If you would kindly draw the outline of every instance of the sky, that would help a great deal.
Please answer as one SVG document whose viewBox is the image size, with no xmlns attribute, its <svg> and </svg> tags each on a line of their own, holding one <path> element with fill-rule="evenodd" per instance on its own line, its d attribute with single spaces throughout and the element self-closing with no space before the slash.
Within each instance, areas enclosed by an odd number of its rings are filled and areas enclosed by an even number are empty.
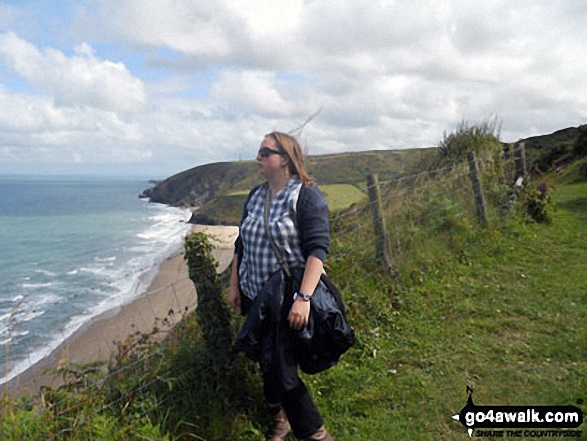
<svg viewBox="0 0 587 441">
<path fill-rule="evenodd" d="M 304 149 L 309 155 L 382 149 L 434 147 L 463 120 L 476 124 L 496 117 L 501 125 L 501 141 L 509 142 L 587 123 L 587 3 L 583 0 L 414 0 L 410 1 L 308 0 L 275 1 L 265 0 L 156 0 L 0 1 L 0 174 L 74 174 L 136 176 L 160 179 L 204 163 L 254 159 L 263 135 L 274 130 L 288 132 L 297 128 L 312 115 L 317 115 L 297 134 Z"/>
</svg>

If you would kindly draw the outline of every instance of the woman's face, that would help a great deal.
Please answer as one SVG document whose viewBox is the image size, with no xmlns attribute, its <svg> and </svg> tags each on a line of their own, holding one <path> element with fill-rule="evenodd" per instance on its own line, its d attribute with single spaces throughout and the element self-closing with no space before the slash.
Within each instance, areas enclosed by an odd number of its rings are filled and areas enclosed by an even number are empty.
<svg viewBox="0 0 587 441">
<path fill-rule="evenodd" d="M 257 161 L 259 174 L 260 174 L 267 179 L 272 177 L 279 173 L 285 173 L 287 170 L 287 156 L 284 154 L 278 154 L 279 150 L 275 140 L 273 137 L 265 137 L 262 142 L 256 159 Z"/>
</svg>

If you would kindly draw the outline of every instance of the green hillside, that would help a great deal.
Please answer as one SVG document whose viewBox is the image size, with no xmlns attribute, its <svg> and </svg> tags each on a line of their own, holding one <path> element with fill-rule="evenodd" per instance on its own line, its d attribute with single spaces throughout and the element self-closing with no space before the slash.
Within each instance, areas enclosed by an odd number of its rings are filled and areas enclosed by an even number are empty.
<svg viewBox="0 0 587 441">
<path fill-rule="evenodd" d="M 307 166 L 310 174 L 316 178 L 318 184 L 361 184 L 365 182 L 367 174 L 377 173 L 384 180 L 392 179 L 412 170 L 414 165 L 418 163 L 424 157 L 434 155 L 434 149 L 407 149 L 405 150 L 376 150 L 372 151 L 343 153 L 308 157 Z"/>
<path fill-rule="evenodd" d="M 149 197 L 152 201 L 176 206 L 199 207 L 191 221 L 195 223 L 212 224 L 237 224 L 245 197 L 249 190 L 261 181 L 254 161 L 239 161 L 208 164 L 190 169 L 168 178 L 144 192 L 142 196 Z M 364 189 L 367 175 L 377 173 L 382 182 L 421 171 L 421 167 L 427 167 L 432 164 L 438 153 L 434 147 L 425 149 L 382 150 L 342 153 L 307 157 L 307 167 L 309 172 L 316 180 L 322 189 L 331 184 L 345 184 Z M 554 166 L 565 163 L 582 154 L 582 148 L 587 151 L 587 125 L 576 128 L 568 128 L 550 134 L 523 139 L 526 147 L 526 156 L 530 172 L 547 171 Z M 340 193 L 330 205 L 333 210 L 345 208 L 358 200 L 357 195 L 349 196 L 347 201 L 340 199 Z"/>
<path fill-rule="evenodd" d="M 587 125 L 583 125 L 576 128 L 572 127 L 554 132 L 548 135 L 530 137 L 524 140 L 526 149 L 527 159 L 533 170 L 537 168 L 542 171 L 546 171 L 553 166 L 561 164 L 563 165 L 572 160 L 576 155 L 584 155 L 587 151 L 586 147 L 587 135 Z"/>
<path fill-rule="evenodd" d="M 151 198 L 151 202 L 156 202 L 179 206 L 198 207 L 218 197 L 240 191 L 249 190 L 255 185 L 261 182 L 258 175 L 255 161 L 240 161 L 208 164 L 190 169 L 173 176 L 159 183 L 151 189 L 145 190 L 142 196 Z M 410 149 L 408 150 L 386 150 L 346 153 L 316 156 L 307 156 L 307 168 L 309 173 L 320 185 L 333 184 L 350 184 L 363 183 L 367 174 L 378 173 L 383 179 L 392 179 L 409 170 L 425 156 L 433 154 L 433 149 Z"/>
</svg>

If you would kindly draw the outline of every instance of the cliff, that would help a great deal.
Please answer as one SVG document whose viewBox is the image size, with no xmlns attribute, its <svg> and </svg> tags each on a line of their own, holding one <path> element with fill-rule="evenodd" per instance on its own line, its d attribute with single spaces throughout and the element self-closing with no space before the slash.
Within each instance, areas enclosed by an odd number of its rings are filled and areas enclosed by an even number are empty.
<svg viewBox="0 0 587 441">
<path fill-rule="evenodd" d="M 217 195 L 234 189 L 245 188 L 249 184 L 254 184 L 256 176 L 256 164 L 247 160 L 247 162 L 226 162 L 207 164 L 190 169 L 170 177 L 143 192 L 140 197 L 149 198 L 151 202 L 160 203 L 174 206 L 193 207 L 198 207 L 211 200 Z"/>
</svg>

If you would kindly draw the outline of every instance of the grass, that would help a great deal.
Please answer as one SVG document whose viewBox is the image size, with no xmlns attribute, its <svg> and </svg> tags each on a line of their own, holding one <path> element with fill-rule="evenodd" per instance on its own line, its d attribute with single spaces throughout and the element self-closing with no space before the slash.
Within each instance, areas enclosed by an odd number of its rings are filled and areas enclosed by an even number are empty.
<svg viewBox="0 0 587 441">
<path fill-rule="evenodd" d="M 449 418 L 466 404 L 466 384 L 474 387 L 476 404 L 516 405 L 535 404 L 575 404 L 585 399 L 587 388 L 587 310 L 584 301 L 587 284 L 584 267 L 587 256 L 587 208 L 583 202 L 587 183 L 559 187 L 555 195 L 558 205 L 552 226 L 513 221 L 505 231 L 476 231 L 454 237 L 447 235 L 430 237 L 398 264 L 402 281 L 392 280 L 369 265 L 353 265 L 353 255 L 345 248 L 346 258 L 332 266 L 331 275 L 342 285 L 344 298 L 349 302 L 349 315 L 360 331 L 359 343 L 343 364 L 327 374 L 336 376 L 335 387 L 346 392 L 347 398 L 325 399 L 318 393 L 319 407 L 333 417 L 338 439 L 371 439 L 460 440 L 465 438 L 464 428 Z M 398 309 L 390 308 L 398 296 L 404 301 Z M 314 392 L 319 391 L 323 380 L 318 380 Z"/>
<path fill-rule="evenodd" d="M 228 193 L 226 196 L 246 196 L 250 193 L 250 189 L 248 190 L 241 190 Z"/>
<path fill-rule="evenodd" d="M 365 193 L 357 188 L 356 186 L 349 184 L 327 184 L 319 186 L 326 199 L 330 211 L 336 211 L 346 209 L 351 205 L 359 202 L 365 198 Z M 225 196 L 228 197 L 240 197 L 249 195 L 250 190 L 233 191 Z"/>
</svg>

